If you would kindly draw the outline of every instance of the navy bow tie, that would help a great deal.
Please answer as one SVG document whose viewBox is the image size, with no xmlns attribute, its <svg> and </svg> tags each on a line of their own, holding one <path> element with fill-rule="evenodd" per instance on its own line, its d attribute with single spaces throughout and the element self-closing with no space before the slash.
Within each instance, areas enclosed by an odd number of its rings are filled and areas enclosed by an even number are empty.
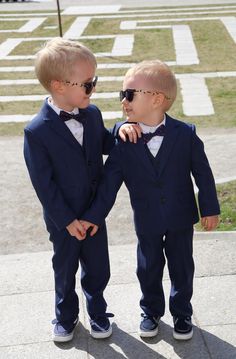
<svg viewBox="0 0 236 359">
<path fill-rule="evenodd" d="M 59 115 L 61 119 L 65 122 L 69 120 L 73 119 L 83 124 L 84 122 L 84 118 L 82 114 L 81 113 L 75 114 L 71 114 L 67 112 L 63 111 L 62 112 L 61 110 Z"/>
<path fill-rule="evenodd" d="M 153 133 L 149 132 L 150 133 L 143 133 L 142 135 L 143 141 L 146 145 L 154 136 L 164 136 L 165 132 L 165 125 L 163 124 L 157 128 Z"/>
</svg>

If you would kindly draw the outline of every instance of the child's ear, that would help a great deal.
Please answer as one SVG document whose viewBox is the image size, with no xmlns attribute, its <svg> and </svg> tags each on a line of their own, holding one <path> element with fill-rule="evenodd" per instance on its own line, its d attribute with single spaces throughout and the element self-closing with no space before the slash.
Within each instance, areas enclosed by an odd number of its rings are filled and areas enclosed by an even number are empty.
<svg viewBox="0 0 236 359">
<path fill-rule="evenodd" d="M 165 100 L 165 98 L 164 94 L 160 93 L 157 93 L 153 95 L 153 102 L 154 106 L 158 108 L 162 106 Z"/>
<path fill-rule="evenodd" d="M 63 82 L 61 81 L 56 80 L 52 80 L 50 86 L 51 84 L 51 87 L 52 91 L 58 93 L 58 94 L 62 94 L 64 91 L 65 86 Z"/>
</svg>

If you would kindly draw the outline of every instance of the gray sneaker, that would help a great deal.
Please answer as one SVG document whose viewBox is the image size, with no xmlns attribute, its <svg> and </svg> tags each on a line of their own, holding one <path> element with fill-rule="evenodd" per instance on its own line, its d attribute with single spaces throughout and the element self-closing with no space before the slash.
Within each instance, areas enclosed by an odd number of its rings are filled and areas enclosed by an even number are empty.
<svg viewBox="0 0 236 359">
<path fill-rule="evenodd" d="M 72 324 L 67 324 L 69 323 L 63 324 L 59 322 L 55 319 L 52 322 L 54 325 L 52 336 L 53 341 L 56 342 L 68 342 L 72 340 L 73 338 L 74 333 L 76 325 L 79 323 L 78 317 Z"/>
</svg>

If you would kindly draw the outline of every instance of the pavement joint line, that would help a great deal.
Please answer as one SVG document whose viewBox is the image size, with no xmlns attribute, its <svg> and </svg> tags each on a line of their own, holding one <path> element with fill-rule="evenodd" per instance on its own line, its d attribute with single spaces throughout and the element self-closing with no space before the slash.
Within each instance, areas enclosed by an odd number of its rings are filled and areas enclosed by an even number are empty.
<svg viewBox="0 0 236 359">
<path fill-rule="evenodd" d="M 27 342 L 14 344 L 4 345 L 0 345 L 0 348 L 8 348 L 22 346 L 32 345 L 44 343 L 50 343 L 53 341 L 51 340 L 42 340 L 38 341 L 32 342 Z"/>
<path fill-rule="evenodd" d="M 199 328 L 200 335 L 202 339 L 203 342 L 208 354 L 210 359 L 214 359 L 211 354 L 211 352 L 206 339 L 205 338 L 203 331 L 203 329 L 201 327 L 196 315 L 194 314 L 196 313 L 193 313 L 193 317 L 196 323 L 197 328 Z"/>
<path fill-rule="evenodd" d="M 197 234 L 198 238 L 201 234 L 202 235 L 206 237 L 209 236 L 213 237 L 215 235 L 218 236 L 218 235 L 222 235 L 222 237 L 228 234 L 231 234 L 236 235 L 236 231 L 217 231 L 209 232 L 199 231 L 195 231 L 194 234 L 195 237 Z M 198 240 L 204 239 L 206 238 L 199 238 Z M 211 238 L 213 239 L 215 238 Z"/>
<path fill-rule="evenodd" d="M 222 325 L 222 323 L 211 325 L 213 324 L 207 324 L 201 325 L 202 326 L 198 328 L 204 328 L 202 329 L 209 327 L 214 327 L 212 326 L 217 327 L 228 326 L 232 325 L 236 325 L 236 322 L 231 322 L 233 323 L 223 323 Z"/>
<path fill-rule="evenodd" d="M 50 293 L 50 292 L 54 293 L 54 289 L 50 289 L 52 290 L 45 290 L 29 291 L 22 292 L 7 294 L 0 294 L 0 298 L 4 297 L 13 296 L 21 295 L 30 294 L 46 293 Z"/>
<path fill-rule="evenodd" d="M 42 291 L 44 290 L 29 291 L 16 293 L 6 294 L 0 294 L 0 298 L 10 297 L 15 296 L 30 295 L 44 293 L 54 293 L 54 289 L 50 290 L 48 290 Z M 225 274 L 201 275 L 195 275 L 193 280 L 197 279 L 210 278 L 213 278 L 234 277 L 236 273 L 223 273 Z M 124 286 L 137 285 L 138 287 L 138 278 L 134 280 L 127 282 L 118 281 L 120 282 L 118 283 L 108 283 L 107 288 L 110 287 L 116 287 L 121 285 Z M 82 307 L 84 315 L 83 314 L 83 318 L 85 321 L 87 317 L 86 312 L 85 299 L 83 294 L 81 297 Z M 163 282 L 170 282 L 170 280 L 169 275 L 167 278 L 163 278 Z M 80 290 L 80 288 L 76 287 L 76 290 Z M 165 266 L 165 267 L 167 271 L 167 267 Z M 135 269 L 133 273 L 135 274 Z M 112 275 L 111 273 L 111 277 L 112 279 Z"/>
</svg>

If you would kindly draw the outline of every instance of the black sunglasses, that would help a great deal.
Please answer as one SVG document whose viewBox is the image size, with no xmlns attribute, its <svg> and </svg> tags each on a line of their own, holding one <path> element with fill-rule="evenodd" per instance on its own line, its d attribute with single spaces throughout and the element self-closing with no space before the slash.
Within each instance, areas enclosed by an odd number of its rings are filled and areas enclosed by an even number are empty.
<svg viewBox="0 0 236 359">
<path fill-rule="evenodd" d="M 159 91 L 151 91 L 140 89 L 139 90 L 133 89 L 127 89 L 123 91 L 120 91 L 119 95 L 120 99 L 120 102 L 122 102 L 124 98 L 129 102 L 132 102 L 134 97 L 134 93 L 140 92 L 146 94 L 144 93 L 154 94 L 152 95 L 156 94 L 163 93 Z M 165 98 L 169 100 L 170 100 L 170 97 L 169 97 L 164 94 Z"/>
<path fill-rule="evenodd" d="M 84 87 L 85 89 L 86 96 L 87 95 L 89 95 L 92 91 L 95 86 L 96 86 L 98 78 L 96 75 L 93 80 L 89 82 L 81 83 L 75 82 L 65 81 L 66 84 L 70 84 L 72 86 L 77 86 Z"/>
</svg>

